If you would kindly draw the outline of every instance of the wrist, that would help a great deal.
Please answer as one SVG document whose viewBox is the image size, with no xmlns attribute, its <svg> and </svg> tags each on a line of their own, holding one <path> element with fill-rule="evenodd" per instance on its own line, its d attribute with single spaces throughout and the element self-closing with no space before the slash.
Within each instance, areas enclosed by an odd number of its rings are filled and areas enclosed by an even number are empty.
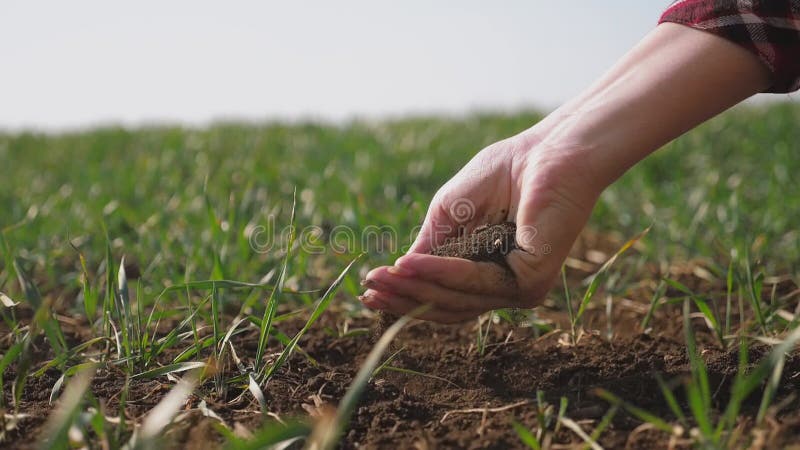
<svg viewBox="0 0 800 450">
<path fill-rule="evenodd" d="M 544 196 L 554 196 L 583 210 L 591 210 L 600 194 L 612 181 L 612 175 L 604 173 L 605 167 L 594 164 L 589 156 L 598 153 L 598 149 L 594 146 L 561 139 L 557 140 L 549 136 L 545 136 L 528 148 L 518 164 L 513 165 L 518 172 L 516 179 L 523 180 L 526 189 Z"/>
</svg>

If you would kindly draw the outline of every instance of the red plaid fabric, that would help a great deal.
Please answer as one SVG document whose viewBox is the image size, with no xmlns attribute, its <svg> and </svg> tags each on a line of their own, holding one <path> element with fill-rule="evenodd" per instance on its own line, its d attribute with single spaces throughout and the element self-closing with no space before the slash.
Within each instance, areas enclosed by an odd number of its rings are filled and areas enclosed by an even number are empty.
<svg viewBox="0 0 800 450">
<path fill-rule="evenodd" d="M 670 22 L 682 24 L 713 33 L 729 40 L 755 53 L 773 73 L 773 84 L 766 92 L 783 93 L 800 89 L 800 0 L 678 0 L 671 5 L 660 18 L 659 23 Z"/>
</svg>

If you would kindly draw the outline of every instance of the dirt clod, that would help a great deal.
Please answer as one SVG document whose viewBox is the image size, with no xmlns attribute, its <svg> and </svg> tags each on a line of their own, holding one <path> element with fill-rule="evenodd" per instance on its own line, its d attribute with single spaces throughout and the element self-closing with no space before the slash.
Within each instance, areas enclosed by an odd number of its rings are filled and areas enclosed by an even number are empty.
<svg viewBox="0 0 800 450">
<path fill-rule="evenodd" d="M 468 235 L 457 237 L 449 238 L 440 246 L 433 249 L 429 254 L 445 257 L 456 257 L 478 262 L 493 262 L 506 269 L 510 279 L 510 268 L 505 258 L 508 253 L 517 248 L 516 239 L 516 225 L 510 221 L 501 224 L 480 226 Z M 373 333 L 373 342 L 377 340 L 399 317 L 393 314 L 381 311 L 378 315 L 378 320 Z M 507 280 L 497 280 L 502 283 Z"/>
<path fill-rule="evenodd" d="M 480 262 L 494 262 L 508 269 L 505 256 L 517 247 L 515 238 L 516 230 L 516 224 L 509 222 L 500 224 L 478 227 L 469 235 L 446 240 L 444 244 L 434 249 L 431 254 L 438 256 L 457 257 Z"/>
</svg>

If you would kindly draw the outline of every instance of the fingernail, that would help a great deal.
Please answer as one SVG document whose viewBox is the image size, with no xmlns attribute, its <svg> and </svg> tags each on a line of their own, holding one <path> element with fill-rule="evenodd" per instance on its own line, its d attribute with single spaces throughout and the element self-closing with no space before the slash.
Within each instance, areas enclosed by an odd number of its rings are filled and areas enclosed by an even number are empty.
<svg viewBox="0 0 800 450">
<path fill-rule="evenodd" d="M 360 302 L 366 306 L 373 309 L 386 309 L 386 304 L 382 301 L 372 296 L 360 295 L 358 298 Z"/>
<path fill-rule="evenodd" d="M 403 267 L 394 265 L 396 266 L 391 266 L 387 268 L 387 272 L 394 275 L 406 277 L 412 277 L 416 276 L 416 272 L 410 269 Z"/>
<path fill-rule="evenodd" d="M 366 279 L 362 281 L 362 286 L 366 288 L 376 290 L 376 291 L 391 292 L 392 290 L 387 284 L 381 281 L 376 280 L 372 279 Z"/>
</svg>

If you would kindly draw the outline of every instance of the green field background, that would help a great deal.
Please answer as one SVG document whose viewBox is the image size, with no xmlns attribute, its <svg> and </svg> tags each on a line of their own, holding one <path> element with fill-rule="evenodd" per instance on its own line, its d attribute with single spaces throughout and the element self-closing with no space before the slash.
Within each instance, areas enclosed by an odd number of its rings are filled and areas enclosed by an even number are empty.
<svg viewBox="0 0 800 450">
<path fill-rule="evenodd" d="M 323 231 L 342 224 L 358 231 L 368 226 L 394 226 L 403 243 L 422 218 L 432 194 L 480 148 L 529 127 L 542 116 L 534 111 L 509 114 L 476 114 L 453 118 L 423 117 L 384 121 L 356 121 L 338 125 L 314 123 L 217 124 L 206 128 L 150 127 L 137 129 L 107 128 L 62 134 L 0 133 L 0 224 L 11 254 L 22 259 L 36 275 L 40 290 L 47 293 L 79 287 L 78 249 L 94 272 L 103 270 L 107 229 L 116 261 L 124 255 L 140 266 L 143 293 L 156 293 L 166 286 L 187 280 L 217 278 L 256 282 L 269 273 L 284 254 L 280 239 L 269 253 L 253 251 L 247 233 L 257 226 L 287 226 L 295 188 L 298 226 L 318 225 Z M 724 271 L 731 253 L 743 253 L 772 272 L 794 273 L 798 269 L 800 208 L 800 107 L 790 103 L 734 109 L 676 140 L 635 167 L 602 195 L 590 222 L 591 228 L 628 238 L 652 223 L 653 230 L 644 243 L 644 257 L 653 262 L 704 258 Z M 328 250 L 322 255 L 299 254 L 292 260 L 290 287 L 315 289 L 329 282 L 361 250 L 369 252 L 346 285 L 355 294 L 357 279 L 368 267 L 391 261 L 401 249 L 359 248 L 343 253 Z M 9 290 L 9 270 L 0 271 L 0 290 Z M 324 234 L 314 242 L 325 246 Z"/>
</svg>

